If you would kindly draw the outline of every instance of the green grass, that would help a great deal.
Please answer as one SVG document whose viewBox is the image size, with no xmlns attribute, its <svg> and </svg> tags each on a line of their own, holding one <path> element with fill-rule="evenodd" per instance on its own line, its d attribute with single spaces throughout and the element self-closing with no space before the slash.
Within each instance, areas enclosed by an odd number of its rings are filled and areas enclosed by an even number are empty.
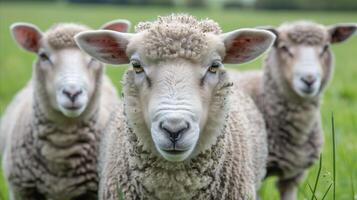
<svg viewBox="0 0 357 200">
<path fill-rule="evenodd" d="M 56 4 L 0 3 L 0 112 L 2 113 L 14 95 L 31 78 L 32 64 L 35 56 L 19 49 L 11 38 L 9 32 L 9 27 L 12 23 L 20 21 L 34 23 L 44 31 L 55 22 L 80 22 L 95 28 L 110 20 L 121 18 L 129 19 L 134 25 L 141 20 L 152 20 L 158 15 L 164 15 L 173 12 L 187 12 L 201 18 L 209 17 L 217 21 L 226 32 L 241 27 L 252 27 L 264 25 L 277 25 L 285 21 L 290 21 L 300 19 L 310 19 L 325 24 L 332 24 L 340 22 L 357 22 L 357 13 L 339 12 L 266 11 L 245 11 L 239 10 L 219 11 L 162 7 L 130 7 L 107 5 L 71 5 L 60 3 Z M 357 65 L 356 57 L 357 53 L 357 36 L 346 43 L 334 46 L 333 50 L 336 58 L 336 66 L 334 78 L 325 94 L 322 109 L 322 118 L 325 135 L 325 142 L 322 162 L 318 185 L 316 183 L 315 196 L 321 200 L 336 177 L 336 199 L 357 199 L 355 192 L 357 191 L 356 184 L 352 184 L 357 180 Z M 312 169 L 299 189 L 299 199 L 311 199 L 312 193 L 308 187 L 315 187 L 319 166 L 318 162 Z M 264 184 L 261 191 L 262 199 L 277 199 L 277 193 L 275 189 L 274 178 L 270 178 Z M 120 81 L 125 67 L 109 67 L 107 71 L 119 90 L 121 89 Z M 333 171 L 333 149 L 331 131 L 331 115 L 334 111 L 336 158 L 336 164 L 335 177 Z M 243 69 L 261 68 L 261 59 L 236 68 Z M 1 197 L 7 195 L 5 183 L 0 180 Z M 334 187 L 329 190 L 325 199 L 333 199 Z"/>
</svg>

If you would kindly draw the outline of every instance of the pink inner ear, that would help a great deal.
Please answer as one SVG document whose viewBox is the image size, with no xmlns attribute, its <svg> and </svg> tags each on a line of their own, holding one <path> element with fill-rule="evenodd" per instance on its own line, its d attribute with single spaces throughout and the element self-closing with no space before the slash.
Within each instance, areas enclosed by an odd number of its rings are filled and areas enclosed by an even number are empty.
<svg viewBox="0 0 357 200">
<path fill-rule="evenodd" d="M 331 42 L 338 42 L 346 40 L 353 32 L 355 28 L 356 27 L 339 27 L 332 35 Z"/>
<path fill-rule="evenodd" d="M 24 48 L 30 51 L 37 52 L 39 47 L 38 44 L 39 41 L 41 36 L 40 36 L 38 32 L 29 27 L 16 27 L 14 31 L 15 37 L 19 44 Z"/>
<path fill-rule="evenodd" d="M 106 60 L 110 60 L 112 63 L 125 62 L 128 60 L 125 50 L 126 44 L 122 44 L 117 41 L 111 37 L 106 35 L 104 36 L 99 36 L 91 38 L 87 38 L 86 41 L 87 43 L 92 45 L 92 46 L 96 47 L 96 51 L 100 56 L 102 59 Z"/>
<path fill-rule="evenodd" d="M 107 30 L 111 30 L 119 32 L 127 32 L 128 26 L 127 24 L 121 23 L 113 23 L 115 24 L 111 24 L 103 28 L 103 29 Z"/>
<path fill-rule="evenodd" d="M 252 57 L 254 57 L 254 54 L 252 54 L 252 51 L 254 51 L 254 47 L 258 44 L 262 42 L 263 42 L 263 38 L 259 37 L 243 36 L 239 37 L 238 37 L 233 40 L 231 45 L 228 51 L 227 52 L 227 59 L 232 59 L 242 61 L 242 62 L 251 58 Z"/>
</svg>

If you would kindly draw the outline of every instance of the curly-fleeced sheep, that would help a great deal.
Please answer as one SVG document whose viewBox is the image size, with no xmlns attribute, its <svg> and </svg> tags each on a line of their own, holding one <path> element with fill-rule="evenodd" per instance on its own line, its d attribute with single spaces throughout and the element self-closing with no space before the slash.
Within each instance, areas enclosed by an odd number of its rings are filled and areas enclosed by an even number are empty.
<svg viewBox="0 0 357 200">
<path fill-rule="evenodd" d="M 278 36 L 275 44 L 265 61 L 264 72 L 258 71 L 246 72 L 238 75 L 239 83 L 253 98 L 264 116 L 267 128 L 269 153 L 267 167 L 267 176 L 278 175 L 278 188 L 280 192 L 281 199 L 290 200 L 297 198 L 297 185 L 301 180 L 306 169 L 312 165 L 320 155 L 323 137 L 320 119 L 320 101 L 323 90 L 330 79 L 333 69 L 333 62 L 330 44 L 342 42 L 355 33 L 356 26 L 351 24 L 341 24 L 329 27 L 311 22 L 300 21 L 281 25 L 278 29 L 269 29 Z"/>
<path fill-rule="evenodd" d="M 83 25 L 66 23 L 56 25 L 43 33 L 33 25 L 18 23 L 11 27 L 14 38 L 21 47 L 28 51 L 38 54 L 38 58 L 33 67 L 33 77 L 26 87 L 19 92 L 4 114 L 0 127 L 1 135 L 6 141 L 3 148 L 3 166 L 10 190 L 10 199 L 38 200 L 45 199 L 93 199 L 97 199 L 98 182 L 97 167 L 97 157 L 100 138 L 109 118 L 112 107 L 119 103 L 116 91 L 110 80 L 104 75 L 103 64 L 93 59 L 78 48 L 73 38 L 75 34 L 90 29 Z M 127 31 L 129 24 L 125 21 L 113 21 L 102 28 L 119 31 Z"/>
<path fill-rule="evenodd" d="M 107 31 L 97 31 L 80 33 L 76 38 L 78 45 L 92 56 L 106 63 L 121 64 L 131 62 L 132 68 L 127 71 L 124 78 L 124 106 L 119 106 L 113 115 L 107 130 L 101 151 L 104 151 L 101 165 L 99 198 L 105 200 L 115 200 L 122 193 L 125 199 L 255 199 L 255 191 L 264 175 L 267 152 L 265 127 L 263 119 L 251 99 L 240 90 L 239 86 L 233 86 L 222 63 L 241 63 L 253 59 L 265 51 L 273 43 L 274 35 L 266 31 L 251 29 L 243 29 L 223 34 L 218 24 L 210 20 L 198 20 L 191 16 L 176 14 L 159 18 L 155 21 L 140 23 L 135 34 L 126 34 Z"/>
</svg>

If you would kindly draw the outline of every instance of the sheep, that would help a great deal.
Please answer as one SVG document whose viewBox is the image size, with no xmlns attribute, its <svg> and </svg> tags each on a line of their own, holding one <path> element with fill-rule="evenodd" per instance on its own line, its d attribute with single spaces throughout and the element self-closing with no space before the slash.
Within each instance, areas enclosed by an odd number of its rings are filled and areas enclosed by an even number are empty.
<svg viewBox="0 0 357 200">
<path fill-rule="evenodd" d="M 3 167 L 10 191 L 10 199 L 24 199 L 28 200 L 55 199 L 67 200 L 74 199 L 97 199 L 98 182 L 97 167 L 97 158 L 99 142 L 102 136 L 102 131 L 108 122 L 111 110 L 119 101 L 115 87 L 104 73 L 103 64 L 80 51 L 75 42 L 73 36 L 78 33 L 90 29 L 84 25 L 69 23 L 56 24 L 43 34 L 35 25 L 23 23 L 16 23 L 11 26 L 12 33 L 16 42 L 24 49 L 38 55 L 38 59 L 34 62 L 32 79 L 16 96 L 7 109 L 1 121 L 1 137 L 6 140 L 3 148 Z M 129 27 L 128 21 L 113 21 L 102 27 L 103 29 L 126 32 Z"/>
<path fill-rule="evenodd" d="M 113 64 L 125 64 L 130 62 L 132 67 L 125 73 L 123 84 L 123 104 L 116 107 L 107 127 L 100 151 L 104 151 L 100 170 L 99 199 L 106 200 L 114 200 L 121 196 L 125 199 L 255 199 L 257 189 L 261 180 L 265 175 L 265 166 L 267 150 L 265 126 L 262 116 L 250 97 L 243 93 L 240 88 L 230 81 L 229 75 L 223 67 L 223 63 L 243 63 L 256 58 L 272 45 L 275 36 L 268 31 L 253 29 L 241 29 L 222 34 L 219 25 L 210 19 L 200 20 L 185 14 L 173 14 L 168 16 L 160 17 L 155 21 L 138 23 L 135 33 L 130 34 L 107 31 L 92 31 L 80 33 L 74 38 L 81 49 L 102 62 Z"/>
<path fill-rule="evenodd" d="M 327 27 L 313 22 L 302 21 L 281 24 L 278 28 L 267 28 L 278 37 L 273 47 L 269 52 L 264 64 L 264 71 L 250 71 L 239 74 L 237 79 L 242 88 L 251 96 L 264 116 L 268 135 L 268 145 L 269 153 L 267 167 L 267 176 L 278 176 L 277 186 L 282 200 L 293 200 L 297 198 L 297 185 L 302 180 L 306 170 L 317 160 L 321 152 L 321 147 L 323 143 L 323 136 L 320 117 L 320 105 L 322 94 L 333 73 L 333 59 L 330 45 L 347 40 L 356 30 L 356 25 L 348 24 L 339 24 Z"/>
</svg>

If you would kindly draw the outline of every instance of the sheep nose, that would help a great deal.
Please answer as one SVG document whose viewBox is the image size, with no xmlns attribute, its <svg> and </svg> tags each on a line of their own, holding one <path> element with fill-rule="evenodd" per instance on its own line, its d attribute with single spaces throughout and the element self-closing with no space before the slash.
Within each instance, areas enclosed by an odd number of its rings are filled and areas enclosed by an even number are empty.
<svg viewBox="0 0 357 200">
<path fill-rule="evenodd" d="M 169 118 L 165 120 L 161 122 L 160 121 L 159 127 L 163 132 L 167 134 L 171 141 L 172 142 L 174 143 L 180 139 L 185 132 L 187 132 L 190 126 L 190 124 L 186 121 L 181 118 Z"/>
<path fill-rule="evenodd" d="M 62 91 L 62 93 L 70 99 L 72 103 L 74 103 L 79 95 L 83 93 L 83 90 L 80 88 L 76 86 L 72 85 L 65 87 Z"/>
<path fill-rule="evenodd" d="M 301 76 L 301 81 L 305 83 L 308 87 L 310 87 L 315 83 L 316 79 L 316 77 L 310 74 L 302 77 Z"/>
</svg>

